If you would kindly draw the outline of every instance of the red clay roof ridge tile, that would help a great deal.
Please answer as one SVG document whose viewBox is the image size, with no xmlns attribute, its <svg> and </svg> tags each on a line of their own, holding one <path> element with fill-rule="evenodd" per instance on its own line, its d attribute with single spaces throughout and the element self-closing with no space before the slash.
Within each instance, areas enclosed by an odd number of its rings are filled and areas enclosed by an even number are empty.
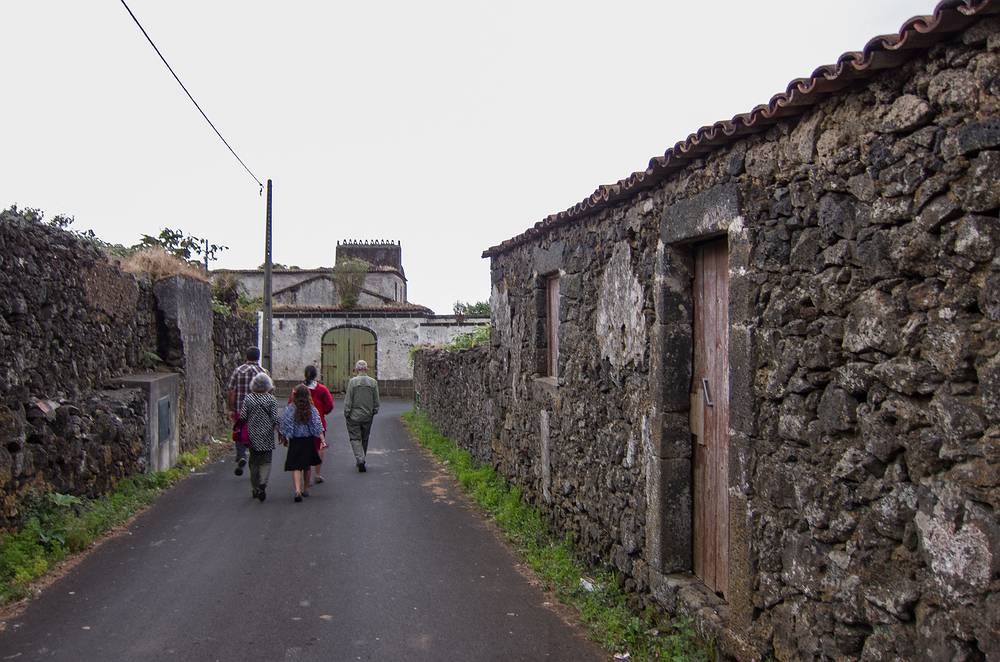
<svg viewBox="0 0 1000 662">
<path fill-rule="evenodd" d="M 568 209 L 546 217 L 524 232 L 484 251 L 482 257 L 491 257 L 531 240 L 553 228 L 583 217 L 619 202 L 655 185 L 669 174 L 682 168 L 686 162 L 752 133 L 758 132 L 782 119 L 802 114 L 810 107 L 857 80 L 868 78 L 883 70 L 897 67 L 915 55 L 915 51 L 928 48 L 970 25 L 981 17 L 1000 12 L 1000 0 L 941 0 L 930 15 L 915 16 L 904 22 L 897 34 L 880 35 L 869 40 L 861 51 L 847 51 L 838 58 L 836 63 L 820 66 L 809 77 L 792 79 L 784 92 L 776 94 L 765 104 L 760 104 L 749 111 L 702 127 L 658 156 L 651 158 L 645 170 L 635 172 L 616 183 L 599 186 L 591 195 Z"/>
</svg>

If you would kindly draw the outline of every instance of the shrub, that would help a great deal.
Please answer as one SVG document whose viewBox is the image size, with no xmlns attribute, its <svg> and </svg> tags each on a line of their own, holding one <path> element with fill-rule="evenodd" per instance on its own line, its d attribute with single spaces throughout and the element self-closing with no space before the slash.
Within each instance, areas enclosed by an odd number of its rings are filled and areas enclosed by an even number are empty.
<svg viewBox="0 0 1000 662">
<path fill-rule="evenodd" d="M 241 299 L 246 296 L 246 291 L 244 287 L 237 277 L 229 273 L 222 273 L 215 277 L 212 284 L 212 299 L 233 312 L 237 311 L 240 307 Z"/>
<path fill-rule="evenodd" d="M 124 270 L 130 273 L 148 276 L 151 280 L 156 281 L 178 275 L 185 276 L 208 283 L 208 278 L 202 269 L 192 264 L 172 255 L 162 248 L 151 247 L 138 251 L 123 259 L 121 265 Z"/>
<path fill-rule="evenodd" d="M 341 307 L 346 308 L 354 308 L 357 304 L 365 278 L 371 267 L 371 263 L 359 258 L 344 258 L 337 261 L 334 267 L 334 282 L 340 297 Z"/>
<path fill-rule="evenodd" d="M 477 327 L 473 331 L 456 336 L 452 341 L 443 346 L 443 350 L 454 351 L 469 349 L 489 343 L 491 335 L 490 327 L 485 325 Z"/>
<path fill-rule="evenodd" d="M 490 317 L 491 311 L 489 302 L 485 301 L 480 301 L 475 303 L 456 301 L 453 307 L 453 312 L 457 315 L 463 317 Z"/>
</svg>

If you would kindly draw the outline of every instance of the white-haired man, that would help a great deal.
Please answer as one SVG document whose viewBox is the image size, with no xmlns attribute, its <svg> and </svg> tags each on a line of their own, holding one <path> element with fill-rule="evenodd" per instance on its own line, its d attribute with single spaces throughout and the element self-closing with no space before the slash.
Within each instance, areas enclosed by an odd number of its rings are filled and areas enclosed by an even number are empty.
<svg viewBox="0 0 1000 662">
<path fill-rule="evenodd" d="M 367 374 L 368 368 L 367 362 L 363 360 L 358 360 L 355 366 L 356 375 L 349 382 L 347 386 L 344 406 L 347 428 L 358 471 L 366 472 L 366 458 L 372 421 L 379 408 L 379 394 L 377 381 Z"/>
</svg>

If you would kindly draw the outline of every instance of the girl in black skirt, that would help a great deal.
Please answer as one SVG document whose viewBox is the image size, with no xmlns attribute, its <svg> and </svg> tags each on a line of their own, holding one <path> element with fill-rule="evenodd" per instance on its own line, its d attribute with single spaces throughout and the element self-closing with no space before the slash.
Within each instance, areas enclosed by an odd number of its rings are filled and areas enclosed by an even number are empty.
<svg viewBox="0 0 1000 662">
<path fill-rule="evenodd" d="M 294 501 L 301 502 L 303 496 L 309 496 L 303 485 L 303 472 L 311 467 L 320 465 L 322 461 L 317 452 L 315 439 L 325 436 L 319 414 L 313 404 L 309 390 L 303 383 L 294 388 L 292 401 L 285 409 L 281 417 L 280 428 L 282 443 L 288 446 L 285 464 L 285 471 L 292 471 L 295 494 Z"/>
</svg>

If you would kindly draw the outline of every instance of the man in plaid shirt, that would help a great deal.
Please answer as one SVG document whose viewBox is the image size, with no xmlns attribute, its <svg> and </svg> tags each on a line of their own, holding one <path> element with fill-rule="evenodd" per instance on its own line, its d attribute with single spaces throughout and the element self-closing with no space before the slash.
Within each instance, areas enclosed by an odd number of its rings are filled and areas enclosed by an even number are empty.
<svg viewBox="0 0 1000 662">
<path fill-rule="evenodd" d="M 246 362 L 237 367 L 233 372 L 227 385 L 228 393 L 228 403 L 235 424 L 244 400 L 250 389 L 250 385 L 254 377 L 258 374 L 266 371 L 259 365 L 260 351 L 257 347 L 249 347 L 245 354 Z M 246 447 L 239 441 L 235 441 L 236 461 L 235 475 L 239 476 L 243 475 L 243 467 L 247 464 L 246 453 Z"/>
</svg>

